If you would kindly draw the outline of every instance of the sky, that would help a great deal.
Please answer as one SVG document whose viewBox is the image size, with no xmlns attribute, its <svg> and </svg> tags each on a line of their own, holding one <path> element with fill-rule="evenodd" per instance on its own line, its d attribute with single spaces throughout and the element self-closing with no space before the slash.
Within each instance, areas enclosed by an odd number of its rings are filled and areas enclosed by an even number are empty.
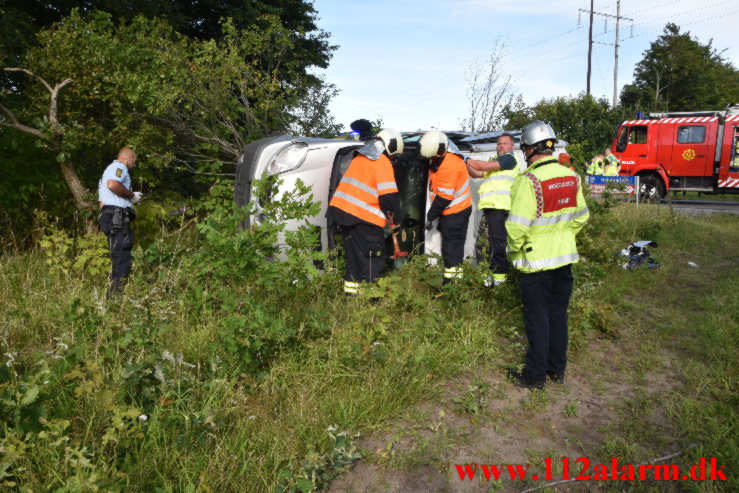
<svg viewBox="0 0 739 493">
<path fill-rule="evenodd" d="M 522 1 L 480 0 L 314 0 L 318 27 L 331 34 L 330 43 L 337 46 L 328 69 L 318 72 L 341 91 L 329 107 L 336 120 L 346 128 L 357 118 L 382 119 L 384 126 L 404 131 L 434 128 L 452 130 L 461 128 L 461 120 L 469 115 L 468 77 L 471 65 L 487 60 L 497 42 L 505 45 L 501 70 L 512 77 L 513 89 L 530 105 L 542 99 L 578 94 L 586 89 L 589 15 L 578 10 L 590 10 L 590 0 L 530 0 Z M 667 22 L 673 22 L 703 43 L 711 40 L 735 66 L 739 66 L 739 0 L 620 0 L 620 15 L 634 20 L 621 20 L 618 75 L 618 91 L 632 81 L 634 68 L 650 45 L 659 36 Z M 594 41 L 611 44 L 593 44 L 591 94 L 613 100 L 615 20 L 595 15 L 593 27 Z M 616 15 L 617 0 L 594 0 L 594 11 Z"/>
</svg>

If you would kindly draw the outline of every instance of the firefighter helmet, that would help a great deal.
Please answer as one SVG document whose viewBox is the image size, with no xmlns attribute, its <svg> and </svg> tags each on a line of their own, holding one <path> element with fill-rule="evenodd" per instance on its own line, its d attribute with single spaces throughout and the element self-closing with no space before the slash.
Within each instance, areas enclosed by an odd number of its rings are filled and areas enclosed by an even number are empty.
<svg viewBox="0 0 739 493">
<path fill-rule="evenodd" d="M 379 132 L 377 136 L 383 143 L 386 151 L 388 155 L 398 154 L 402 154 L 404 148 L 404 144 L 401 134 L 394 129 L 387 128 Z"/>
<path fill-rule="evenodd" d="M 520 145 L 523 149 L 524 146 L 537 146 L 537 150 L 554 150 L 554 145 L 557 141 L 557 138 L 551 126 L 544 122 L 539 120 L 537 120 L 528 125 L 522 132 L 520 139 Z"/>
<path fill-rule="evenodd" d="M 433 130 L 424 134 L 419 141 L 420 155 L 425 158 L 430 158 L 443 156 L 447 152 L 449 139 L 444 133 L 437 130 Z"/>
</svg>

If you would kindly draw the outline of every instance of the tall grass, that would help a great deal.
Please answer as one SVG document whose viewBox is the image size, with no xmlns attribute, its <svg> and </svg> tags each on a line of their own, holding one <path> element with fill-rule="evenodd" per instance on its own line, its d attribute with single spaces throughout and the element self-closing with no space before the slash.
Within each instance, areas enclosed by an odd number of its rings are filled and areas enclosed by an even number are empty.
<svg viewBox="0 0 739 493">
<path fill-rule="evenodd" d="M 341 295 L 341 266 L 325 256 L 323 272 L 313 271 L 308 238 L 298 238 L 286 263 L 269 262 L 266 248 L 278 230 L 242 232 L 250 237 L 234 239 L 228 221 L 199 232 L 186 229 L 137 254 L 135 272 L 123 297 L 105 301 L 105 274 L 57 268 L 42 248 L 0 257 L 0 484 L 8 488 L 71 491 L 119 490 L 136 491 L 307 491 L 326 482 L 357 454 L 351 447 L 354 433 L 367 433 L 442 392 L 449 377 L 481 368 L 498 371 L 521 362 L 524 343 L 516 282 L 490 291 L 477 281 L 481 274 L 467 265 L 467 278 L 444 300 L 434 300 L 432 284 L 439 284 L 442 273 L 419 258 L 383 279 L 375 289 L 353 300 Z M 685 233 L 699 227 L 709 239 L 725 235 L 727 221 L 736 233 L 736 219 L 680 219 L 657 208 L 624 206 L 599 213 L 581 240 L 587 261 L 576 266 L 577 286 L 571 312 L 573 358 L 591 337 L 610 333 L 611 314 L 599 301 L 608 290 L 607 278 L 621 272 L 611 253 L 636 239 L 682 239 L 688 252 L 695 246 Z M 736 332 L 729 331 L 711 368 L 727 375 L 723 390 L 736 397 L 736 370 L 726 361 L 736 346 Z M 722 401 L 700 412 L 707 419 L 727 412 L 731 402 Z M 718 343 L 718 334 L 706 327 L 701 336 Z M 260 262 L 242 262 L 244 255 L 262 255 Z M 717 315 L 711 328 L 726 321 Z M 369 297 L 380 297 L 379 305 L 370 303 Z M 695 410 L 704 401 L 696 395 Z"/>
</svg>

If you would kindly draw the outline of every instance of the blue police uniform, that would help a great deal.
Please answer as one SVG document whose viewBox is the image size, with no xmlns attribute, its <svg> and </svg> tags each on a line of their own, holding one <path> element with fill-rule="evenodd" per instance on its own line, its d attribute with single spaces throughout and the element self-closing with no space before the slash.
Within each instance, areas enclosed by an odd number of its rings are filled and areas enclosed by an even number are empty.
<svg viewBox="0 0 739 493">
<path fill-rule="evenodd" d="M 116 159 L 106 168 L 99 182 L 98 199 L 103 205 L 99 221 L 99 225 L 106 236 L 111 254 L 111 261 L 112 265 L 108 295 L 121 291 L 131 270 L 131 251 L 134 239 L 134 235 L 130 228 L 130 221 L 135 219 L 131 200 L 117 195 L 107 188 L 108 180 L 115 180 L 121 183 L 127 189 L 131 190 L 131 180 L 127 166 Z"/>
</svg>

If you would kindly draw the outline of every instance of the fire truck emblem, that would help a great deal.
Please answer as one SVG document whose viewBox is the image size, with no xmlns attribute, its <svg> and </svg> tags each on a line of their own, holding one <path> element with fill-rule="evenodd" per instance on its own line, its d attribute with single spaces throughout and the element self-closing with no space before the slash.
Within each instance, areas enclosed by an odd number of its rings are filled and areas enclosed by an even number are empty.
<svg viewBox="0 0 739 493">
<path fill-rule="evenodd" d="M 691 149 L 686 149 L 682 154 L 682 158 L 687 161 L 693 160 L 696 156 L 695 150 Z"/>
</svg>

